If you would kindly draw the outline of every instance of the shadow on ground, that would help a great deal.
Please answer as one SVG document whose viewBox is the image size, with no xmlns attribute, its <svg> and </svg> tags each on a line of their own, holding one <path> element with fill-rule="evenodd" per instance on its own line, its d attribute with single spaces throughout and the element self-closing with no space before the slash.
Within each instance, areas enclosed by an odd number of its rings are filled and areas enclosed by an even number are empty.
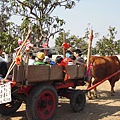
<svg viewBox="0 0 120 120">
<path fill-rule="evenodd" d="M 73 112 L 70 106 L 69 101 L 68 99 L 64 98 L 61 99 L 60 97 L 59 101 L 58 110 L 56 112 L 56 116 L 55 114 L 54 120 L 101 120 L 106 118 L 112 115 L 111 120 L 116 118 L 120 116 L 120 92 L 118 91 L 116 91 L 115 96 L 110 96 L 110 93 L 107 91 L 99 91 L 99 95 L 97 99 L 89 100 L 87 98 L 86 103 L 86 104 L 83 110 L 78 113 Z M 27 120 L 25 112 L 25 110 L 19 111 L 19 109 L 16 113 L 10 116 L 1 116 L 0 120 Z M 18 118 L 20 119 L 17 119 Z"/>
<path fill-rule="evenodd" d="M 107 91 L 99 91 L 99 94 L 97 99 L 93 98 L 93 100 L 88 100 L 87 98 L 86 104 L 83 110 L 78 113 L 74 113 L 70 107 L 70 103 L 69 105 L 68 100 L 66 104 L 64 101 L 60 103 L 59 104 L 60 107 L 59 108 L 55 116 L 54 120 L 101 120 L 106 118 L 110 116 L 111 116 L 111 119 L 108 120 L 111 120 L 117 117 L 118 119 L 116 120 L 119 120 L 120 118 L 119 118 L 120 114 L 120 92 L 116 91 L 115 94 L 115 96 L 110 96 L 110 93 Z"/>
</svg>

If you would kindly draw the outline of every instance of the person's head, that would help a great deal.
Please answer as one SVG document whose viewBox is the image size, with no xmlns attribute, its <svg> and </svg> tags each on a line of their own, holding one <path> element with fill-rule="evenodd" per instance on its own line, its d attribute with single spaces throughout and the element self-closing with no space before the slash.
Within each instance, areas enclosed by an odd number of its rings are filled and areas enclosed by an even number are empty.
<svg viewBox="0 0 120 120">
<path fill-rule="evenodd" d="M 1 55 L 3 51 L 2 50 L 3 46 L 2 48 L 2 45 L 0 45 L 0 53 Z"/>
<path fill-rule="evenodd" d="M 69 58 L 71 59 L 74 64 L 76 64 L 76 57 L 73 55 L 72 54 Z"/>
<path fill-rule="evenodd" d="M 50 64 L 50 58 L 46 58 L 45 61 L 45 63 Z"/>
<path fill-rule="evenodd" d="M 61 63 L 61 62 L 63 59 L 63 57 L 59 56 L 57 56 L 55 61 L 57 62 L 55 63 Z"/>
<path fill-rule="evenodd" d="M 45 57 L 45 54 L 42 52 L 38 52 L 36 55 L 36 56 L 35 60 L 38 61 L 39 60 L 43 61 Z"/>
<path fill-rule="evenodd" d="M 52 53 L 49 52 L 47 56 L 50 58 L 52 58 Z"/>
<path fill-rule="evenodd" d="M 80 49 L 75 49 L 73 52 L 74 56 L 77 57 L 82 55 L 82 53 Z"/>
<path fill-rule="evenodd" d="M 35 59 L 35 57 L 31 51 L 29 54 L 29 58 L 34 59 Z"/>
<path fill-rule="evenodd" d="M 76 57 L 73 55 L 72 55 L 68 58 L 71 58 L 71 60 L 76 60 Z"/>
<path fill-rule="evenodd" d="M 32 58 L 33 55 L 31 51 L 29 54 L 29 58 Z"/>
</svg>

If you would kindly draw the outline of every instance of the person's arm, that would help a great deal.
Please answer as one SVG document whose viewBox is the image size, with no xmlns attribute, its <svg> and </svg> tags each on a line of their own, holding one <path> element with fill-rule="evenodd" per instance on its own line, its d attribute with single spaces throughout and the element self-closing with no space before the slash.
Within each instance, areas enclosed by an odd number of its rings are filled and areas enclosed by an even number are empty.
<svg viewBox="0 0 120 120">
<path fill-rule="evenodd" d="M 5 59 L 0 56 L 0 62 L 7 62 Z"/>
<path fill-rule="evenodd" d="M 4 62 L 8 62 L 8 54 L 5 53 L 4 56 L 6 58 L 2 58 L 6 61 Z"/>
<path fill-rule="evenodd" d="M 5 52 L 2 52 L 2 56 L 0 56 L 0 62 L 4 61 L 4 62 L 8 62 L 8 54 L 5 53 Z M 3 57 L 2 57 L 3 56 Z"/>
<path fill-rule="evenodd" d="M 84 59 L 80 57 L 76 58 L 76 64 L 81 65 L 85 64 L 84 63 Z"/>
<path fill-rule="evenodd" d="M 76 60 L 76 65 L 83 65 L 84 63 Z"/>
</svg>

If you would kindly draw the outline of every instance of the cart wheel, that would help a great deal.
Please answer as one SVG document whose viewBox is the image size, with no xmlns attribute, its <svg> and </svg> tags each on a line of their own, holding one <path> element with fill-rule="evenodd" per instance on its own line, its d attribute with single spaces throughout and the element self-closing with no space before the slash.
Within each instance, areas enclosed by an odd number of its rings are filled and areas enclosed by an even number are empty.
<svg viewBox="0 0 120 120">
<path fill-rule="evenodd" d="M 86 101 L 85 93 L 84 93 L 81 91 L 74 91 L 71 96 L 70 99 L 70 105 L 72 109 L 74 112 L 78 112 L 82 110 L 84 108 Z"/>
<path fill-rule="evenodd" d="M 26 109 L 26 113 L 28 120 L 51 120 L 54 116 L 58 106 L 58 96 L 57 92 L 53 86 L 51 85 L 38 85 L 34 87 L 31 91 L 27 99 Z"/>
<path fill-rule="evenodd" d="M 17 111 L 21 105 L 22 103 L 16 100 L 12 100 L 14 101 L 8 103 L 2 104 L 0 106 L 0 114 L 5 115 L 10 115 Z"/>
<path fill-rule="evenodd" d="M 13 94 L 12 95 L 12 101 L 8 103 L 2 104 L 0 104 L 0 114 L 5 115 L 10 115 L 16 112 L 20 107 L 22 103 L 22 101 L 19 101 L 15 98 Z M 18 89 L 16 86 L 12 88 L 11 93 L 17 89 Z"/>
</svg>

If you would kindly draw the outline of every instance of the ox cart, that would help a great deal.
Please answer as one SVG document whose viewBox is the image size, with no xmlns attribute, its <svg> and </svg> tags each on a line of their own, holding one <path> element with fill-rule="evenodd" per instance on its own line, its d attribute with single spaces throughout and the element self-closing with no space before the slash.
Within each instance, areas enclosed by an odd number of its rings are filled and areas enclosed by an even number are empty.
<svg viewBox="0 0 120 120">
<path fill-rule="evenodd" d="M 67 81 L 64 81 L 64 77 L 63 68 L 64 67 L 55 65 L 53 66 L 39 66 L 31 65 L 27 67 L 23 65 L 19 66 L 16 65 L 13 70 L 13 75 L 12 80 L 0 84 L 0 114 L 6 115 L 10 115 L 17 111 L 23 102 L 24 103 L 26 104 L 26 113 L 28 120 L 48 120 L 53 119 L 53 118 L 58 107 L 58 97 L 61 96 L 70 99 L 70 105 L 73 111 L 77 112 L 81 111 L 84 107 L 86 102 L 86 98 L 85 94 L 89 91 L 93 89 L 97 86 L 105 81 L 111 77 L 112 77 L 120 72 L 119 70 L 115 73 L 104 79 L 98 83 L 91 87 L 86 90 L 79 90 L 75 88 L 78 86 L 83 86 L 85 85 L 85 81 L 86 67 L 83 65 L 70 65 L 66 67 L 67 70 L 70 77 Z"/>
<path fill-rule="evenodd" d="M 14 60 L 12 63 L 9 68 L 8 72 L 4 80 L 0 80 L 0 114 L 6 115 L 10 115 L 17 111 L 23 102 L 24 103 L 26 104 L 26 113 L 28 120 L 52 120 L 58 107 L 58 97 L 61 96 L 70 99 L 70 105 L 73 111 L 77 112 L 81 111 L 84 107 L 86 102 L 86 98 L 85 93 L 93 89 L 100 84 L 109 78 L 119 73 L 120 71 L 119 71 L 106 78 L 100 82 L 91 87 L 86 90 L 79 90 L 75 88 L 78 86 L 85 86 L 86 74 L 88 70 L 89 60 L 88 58 L 87 66 L 81 65 L 70 65 L 66 66 L 66 69 L 70 77 L 66 82 L 64 79 L 65 75 L 63 71 L 65 69 L 61 66 L 56 66 L 58 65 L 50 66 L 37 66 L 25 64 L 26 65 L 16 65 Z M 19 56 L 21 51 L 22 51 L 27 40 L 30 36 L 30 34 L 29 33 L 25 40 L 21 46 L 19 52 L 18 50 L 16 58 Z M 88 57 L 89 59 L 90 57 L 90 51 L 91 47 L 92 37 L 90 37 L 90 41 L 88 49 Z M 11 80 L 7 78 L 12 69 L 12 78 Z"/>
<path fill-rule="evenodd" d="M 69 75 L 70 75 L 70 78 L 66 81 L 64 81 L 63 68 L 62 66 L 56 66 L 58 65 L 50 66 L 39 66 L 31 65 L 26 68 L 24 65 L 18 66 L 16 65 L 13 70 L 13 75 L 11 83 L 10 82 L 10 81 L 1 86 L 1 96 L 0 101 L 1 99 L 0 110 L 0 114 L 7 115 L 13 114 L 20 107 L 23 102 L 26 103 L 26 110 L 27 118 L 30 120 L 45 120 L 52 119 L 54 116 L 58 106 L 58 96 L 68 97 L 66 98 L 70 99 L 70 105 L 72 109 L 76 112 L 80 111 L 84 108 L 86 101 L 85 93 L 83 91 L 74 89 L 78 86 L 83 86 L 85 83 L 84 84 L 85 67 L 84 65 L 71 65 L 66 67 Z M 9 82 L 11 84 L 11 88 L 9 84 Z M 3 93 L 3 89 L 5 90 Z M 11 92 L 11 97 L 10 95 Z"/>
</svg>

